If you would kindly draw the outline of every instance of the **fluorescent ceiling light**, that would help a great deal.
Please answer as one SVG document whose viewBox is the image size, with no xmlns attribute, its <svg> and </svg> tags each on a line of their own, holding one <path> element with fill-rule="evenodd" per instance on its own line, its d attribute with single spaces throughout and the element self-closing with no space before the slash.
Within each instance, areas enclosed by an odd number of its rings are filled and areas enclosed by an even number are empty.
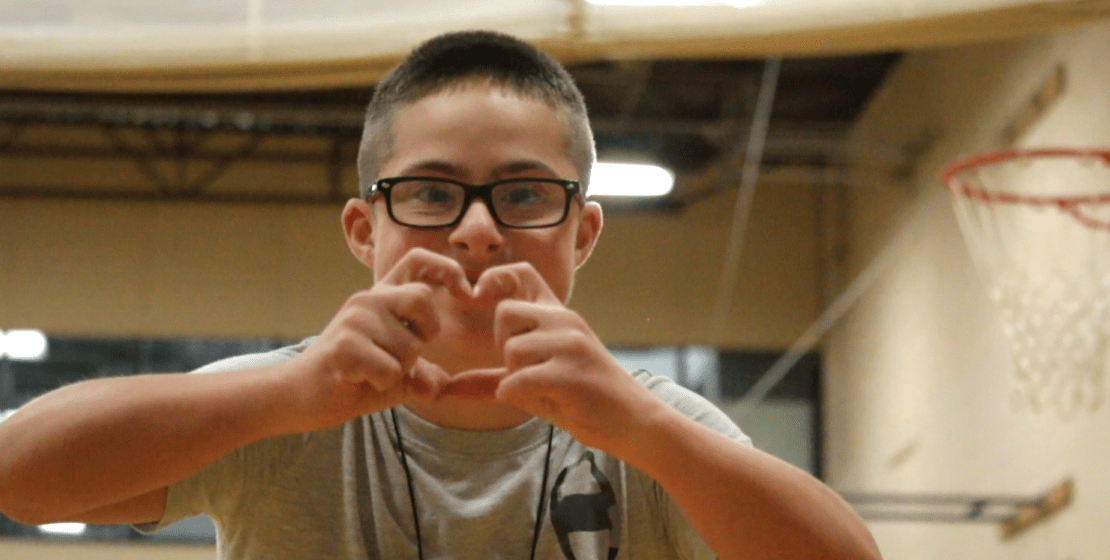
<svg viewBox="0 0 1110 560">
<path fill-rule="evenodd" d="M 47 354 L 47 339 L 43 331 L 24 329 L 0 331 L 0 358 L 7 358 L 22 361 L 39 361 L 44 360 Z"/>
<path fill-rule="evenodd" d="M 86 530 L 86 524 L 80 523 L 55 523 L 53 524 L 40 525 L 36 528 L 43 533 L 65 535 L 80 535 Z"/>
<path fill-rule="evenodd" d="M 746 8 L 764 4 L 768 0 L 587 0 L 588 3 L 596 5 L 629 6 L 676 6 L 680 7 L 687 6 L 718 5 L 729 5 L 738 8 Z"/>
<path fill-rule="evenodd" d="M 642 197 L 661 196 L 670 192 L 673 188 L 675 178 L 672 172 L 655 165 L 635 164 L 599 163 L 594 164 L 591 174 L 588 192 L 591 196 L 635 196 Z"/>
</svg>

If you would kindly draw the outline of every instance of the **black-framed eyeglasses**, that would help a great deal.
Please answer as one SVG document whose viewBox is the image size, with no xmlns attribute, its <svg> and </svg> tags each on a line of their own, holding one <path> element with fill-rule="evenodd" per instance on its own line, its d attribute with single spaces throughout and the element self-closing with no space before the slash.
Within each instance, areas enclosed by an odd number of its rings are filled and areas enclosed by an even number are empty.
<svg viewBox="0 0 1110 560">
<path fill-rule="evenodd" d="M 377 192 L 382 194 L 390 217 L 399 224 L 416 228 L 435 228 L 450 227 L 459 223 L 473 200 L 482 199 L 496 223 L 507 228 L 530 229 L 552 227 L 562 223 L 569 213 L 570 202 L 582 189 L 577 181 L 557 179 L 522 178 L 506 179 L 482 185 L 474 185 L 449 179 L 429 177 L 404 176 L 380 179 L 373 184 L 365 197 L 369 202 Z"/>
</svg>

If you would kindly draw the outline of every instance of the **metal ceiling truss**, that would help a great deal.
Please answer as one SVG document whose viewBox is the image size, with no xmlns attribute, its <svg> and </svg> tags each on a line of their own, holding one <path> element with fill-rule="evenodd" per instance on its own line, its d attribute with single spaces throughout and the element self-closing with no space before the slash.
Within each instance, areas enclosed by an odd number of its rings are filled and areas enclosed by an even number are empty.
<svg viewBox="0 0 1110 560">
<path fill-rule="evenodd" d="M 115 155 L 132 161 L 140 172 L 155 185 L 157 191 L 168 196 L 196 197 L 228 170 L 235 162 L 248 159 L 257 151 L 263 137 L 259 132 L 249 132 L 233 150 L 212 154 L 203 159 L 196 158 L 203 144 L 212 134 L 178 126 L 168 130 L 171 134 L 168 143 L 163 129 L 149 128 L 141 129 L 146 142 L 139 146 L 129 143 L 117 125 L 103 124 L 100 128 L 111 145 Z M 155 163 L 168 160 L 172 165 L 172 175 Z M 193 168 L 201 166 L 199 173 Z"/>
<path fill-rule="evenodd" d="M 0 185 L 0 197 L 18 197 L 158 200 L 181 199 L 210 202 L 234 202 L 324 204 L 339 204 L 349 195 L 343 192 L 342 175 L 353 166 L 364 118 L 363 110 L 342 106 L 306 106 L 166 103 L 77 100 L 66 98 L 33 98 L 22 95 L 0 98 L 0 157 L 77 157 L 131 161 L 150 186 L 147 190 L 93 188 L 85 185 L 45 188 L 34 185 Z M 724 114 L 722 119 L 646 118 L 634 116 L 652 72 L 653 65 L 647 62 L 629 67 L 630 80 L 619 115 L 592 121 L 597 133 L 646 135 L 697 134 L 715 144 L 735 148 L 738 134 L 750 123 L 740 114 Z M 231 168 L 241 162 L 273 162 L 314 164 L 324 168 L 323 188 L 312 194 L 267 193 L 216 193 L 208 189 Z M 776 157 L 836 160 L 842 156 L 846 126 L 840 123 L 776 123 L 768 133 L 765 151 L 772 160 Z M 33 145 L 21 141 L 31 126 L 44 126 L 95 128 L 104 139 L 104 146 Z M 327 138 L 327 149 L 293 150 L 267 146 L 267 140 L 281 136 Z M 210 140 L 217 135 L 226 141 L 217 143 Z M 659 204 L 662 210 L 675 205 Z"/>
<path fill-rule="evenodd" d="M 13 197 L 137 200 L 179 199 L 210 202 L 249 203 L 341 204 L 344 200 L 342 173 L 354 163 L 363 118 L 353 112 L 310 108 L 271 108 L 211 107 L 137 104 L 97 104 L 59 100 L 0 99 L 0 157 L 75 157 L 130 161 L 149 184 L 147 190 L 94 188 L 80 185 L 64 188 L 44 188 L 33 185 L 1 185 L 0 196 Z M 302 163 L 323 166 L 325 191 L 309 194 L 253 192 L 216 194 L 207 190 L 236 164 L 246 162 Z M 99 131 L 105 146 L 36 146 L 19 142 L 24 132 L 34 125 L 82 127 Z M 311 136 L 327 138 L 327 149 L 317 151 L 265 148 L 266 140 L 280 136 Z M 211 141 L 217 135 L 226 140 L 218 145 Z"/>
</svg>

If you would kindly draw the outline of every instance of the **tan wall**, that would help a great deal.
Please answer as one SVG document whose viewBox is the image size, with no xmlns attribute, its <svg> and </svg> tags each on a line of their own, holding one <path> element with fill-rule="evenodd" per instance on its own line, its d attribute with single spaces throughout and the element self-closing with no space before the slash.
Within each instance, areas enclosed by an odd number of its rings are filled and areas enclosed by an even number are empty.
<svg viewBox="0 0 1110 560">
<path fill-rule="evenodd" d="M 0 202 L 0 324 L 11 327 L 36 327 L 51 332 L 112 335 L 298 336 L 321 328 L 348 293 L 371 281 L 346 249 L 338 224 L 338 208 L 48 201 L 6 200 Z"/>
<path fill-rule="evenodd" d="M 871 523 L 886 558 L 893 560 L 948 558 L 1004 559 L 1017 558 L 1102 558 L 1109 545 L 1104 504 L 1110 494 L 1106 465 L 1110 462 L 1110 407 L 1068 421 L 1051 412 L 1039 414 L 1011 405 L 1011 355 L 996 314 L 971 263 L 939 175 L 943 165 L 955 157 L 1003 147 L 999 134 L 1015 112 L 1061 62 L 1068 76 L 1065 94 L 1018 143 L 1023 146 L 1110 145 L 1110 24 L 1102 23 L 1029 40 L 916 53 L 907 57 L 875 99 L 856 131 L 860 142 L 912 145 L 927 137 L 937 139 L 924 152 L 911 178 L 880 181 L 872 188 L 857 190 L 852 207 L 851 272 L 861 270 L 882 246 L 899 236 L 905 241 L 888 269 L 831 337 L 827 347 L 827 472 L 834 487 L 851 491 L 1009 495 L 1033 495 L 1072 475 L 1078 487 L 1074 505 L 1047 523 L 1012 541 L 1001 541 L 995 527 L 975 524 Z"/>
<path fill-rule="evenodd" d="M 122 336 L 138 335 L 255 336 L 299 337 L 317 332 L 351 292 L 371 284 L 369 275 L 348 252 L 341 235 L 338 205 L 256 205 L 13 199 L 0 199 L 0 328 L 31 327 L 59 333 Z M 736 190 L 695 204 L 679 215 L 611 212 L 596 253 L 580 274 L 573 304 L 588 317 L 605 340 L 613 344 L 642 346 L 709 342 L 712 311 Z M 724 340 L 729 347 L 784 348 L 792 342 L 819 310 L 816 217 L 818 199 L 816 187 L 776 184 L 760 190 L 742 255 L 743 268 Z"/>
<path fill-rule="evenodd" d="M 7 560 L 147 560 L 155 558 L 159 560 L 213 560 L 216 556 L 215 547 L 206 545 L 166 545 L 144 544 L 70 543 L 15 539 L 8 540 L 0 539 L 0 558 Z"/>
<path fill-rule="evenodd" d="M 628 346 L 715 343 L 712 317 L 733 211 L 735 189 L 725 194 L 693 205 L 680 215 L 638 215 L 611 213 L 595 253 L 579 274 L 572 305 L 580 310 L 608 343 Z M 741 255 L 741 269 L 722 341 L 722 346 L 781 349 L 790 345 L 820 310 L 816 214 L 819 200 L 817 187 L 776 184 L 759 187 Z"/>
</svg>

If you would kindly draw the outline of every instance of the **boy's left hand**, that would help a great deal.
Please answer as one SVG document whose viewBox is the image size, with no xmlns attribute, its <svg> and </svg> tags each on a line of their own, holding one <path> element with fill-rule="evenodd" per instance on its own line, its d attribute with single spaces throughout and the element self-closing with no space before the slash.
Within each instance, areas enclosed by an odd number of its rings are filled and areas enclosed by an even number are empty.
<svg viewBox="0 0 1110 560">
<path fill-rule="evenodd" d="M 487 269 L 475 283 L 474 299 L 495 304 L 494 328 L 495 344 L 502 350 L 504 367 L 460 372 L 449 381 L 442 394 L 471 399 L 490 399 L 515 406 L 546 419 L 569 433 L 584 444 L 620 456 L 620 447 L 630 444 L 640 431 L 638 425 L 650 420 L 650 414 L 659 406 L 665 406 L 618 364 L 583 318 L 562 303 L 531 264 L 522 262 Z"/>
</svg>

